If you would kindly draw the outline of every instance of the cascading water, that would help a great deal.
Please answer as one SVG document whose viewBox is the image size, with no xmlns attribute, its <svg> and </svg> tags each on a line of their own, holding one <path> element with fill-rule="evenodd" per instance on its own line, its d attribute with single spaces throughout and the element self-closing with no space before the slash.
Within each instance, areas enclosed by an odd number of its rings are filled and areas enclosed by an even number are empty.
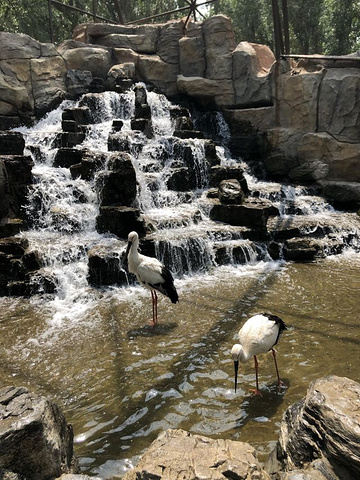
<svg viewBox="0 0 360 480">
<path fill-rule="evenodd" d="M 182 428 L 194 433 L 251 442 L 264 454 L 269 453 L 276 440 L 276 431 L 285 407 L 303 398 L 309 382 L 321 375 L 333 374 L 356 377 L 359 371 L 355 315 L 358 310 L 358 255 L 338 262 L 333 256 L 320 264 L 294 264 L 271 260 L 268 246 L 281 230 L 319 236 L 322 230 L 328 241 L 340 241 L 351 250 L 359 251 L 359 228 L 354 215 L 337 212 L 311 189 L 257 180 L 245 163 L 231 157 L 228 147 L 229 131 L 219 112 L 193 123 L 199 131 L 204 124 L 215 126 L 216 150 L 220 166 L 242 166 L 252 196 L 272 200 L 281 213 L 270 222 L 270 238 L 248 238 L 248 230 L 210 220 L 212 202 L 203 150 L 206 140 L 174 138 L 174 122 L 170 115 L 171 105 L 164 96 L 147 91 L 152 119 L 153 138 L 130 128 L 135 108 L 134 91 L 122 95 L 111 92 L 85 96 L 77 102 L 65 102 L 34 127 L 21 129 L 34 161 L 34 183 L 29 194 L 28 212 L 32 229 L 22 233 L 29 241 L 31 249 L 38 252 L 43 266 L 38 276 L 56 283 L 55 295 L 40 294 L 28 299 L 1 299 L 0 330 L 2 342 L 0 378 L 5 385 L 14 383 L 49 396 L 61 405 L 75 432 L 75 447 L 83 472 L 111 480 L 119 479 L 157 435 L 167 428 Z M 181 302 L 173 306 L 165 297 L 159 300 L 160 325 L 154 331 L 144 326 L 152 308 L 148 292 L 138 286 L 93 288 L 88 285 L 88 253 L 92 248 L 109 249 L 120 255 L 126 241 L 96 231 L 96 218 L 99 212 L 99 180 L 109 166 L 108 141 L 114 119 L 123 121 L 121 132 L 128 145 L 138 182 L 136 205 L 154 231 L 146 236 L 153 242 L 157 256 L 172 267 Z M 289 388 L 279 393 L 272 382 L 274 375 L 272 362 L 261 361 L 261 387 L 265 396 L 252 401 L 246 391 L 254 384 L 253 368 L 245 366 L 237 394 L 233 392 L 232 364 L 230 349 L 241 321 L 252 313 L 269 310 L 284 318 L 290 327 L 279 344 L 279 369 Z M 85 149 L 100 160 L 93 178 L 73 178 L 68 168 L 55 166 L 63 110 L 88 106 L 92 117 L 82 141 L 75 149 Z M 191 168 L 196 164 L 191 176 L 185 179 L 186 168 Z"/>
<path fill-rule="evenodd" d="M 57 301 L 62 300 L 73 307 L 69 310 L 55 315 L 74 316 L 79 297 L 83 294 L 82 303 L 85 309 L 91 297 L 87 282 L 87 252 L 92 246 L 101 244 L 121 248 L 113 236 L 97 234 L 95 220 L 99 210 L 98 203 L 97 178 L 107 166 L 106 160 L 91 180 L 73 179 L 69 169 L 54 166 L 57 149 L 56 137 L 61 130 L 62 113 L 65 109 L 85 106 L 90 108 L 91 124 L 87 127 L 85 136 L 79 148 L 106 155 L 108 148 L 108 139 L 114 119 L 123 121 L 122 133 L 129 145 L 138 184 L 137 203 L 143 215 L 156 229 L 154 236 L 156 254 L 179 276 L 205 270 L 221 263 L 247 263 L 270 258 L 264 245 L 259 242 L 252 242 L 243 237 L 239 229 L 209 221 L 210 203 L 206 195 L 209 187 L 208 165 L 206 159 L 204 140 L 174 138 L 174 123 L 170 113 L 171 105 L 165 97 L 152 92 L 147 92 L 147 100 L 150 107 L 153 136 L 149 139 L 143 133 L 130 129 L 135 107 L 134 92 L 123 94 L 109 92 L 93 96 L 85 95 L 78 103 L 67 101 L 32 128 L 21 129 L 35 162 L 33 171 L 34 183 L 29 194 L 28 214 L 33 228 L 24 234 L 31 242 L 31 248 L 40 253 L 44 271 L 53 276 L 56 283 Z M 245 177 L 253 195 L 270 200 L 278 207 L 280 213 L 277 222 L 287 222 L 295 216 L 310 217 L 326 220 L 335 211 L 330 205 L 307 188 L 260 181 L 251 174 L 247 165 L 240 162 L 245 171 Z M 239 161 L 232 158 L 227 147 L 230 137 L 229 128 L 219 112 L 210 118 L 208 114 L 205 119 L 200 114 L 194 121 L 195 126 L 210 128 L 217 141 L 216 151 L 221 167 L 239 165 Z M 180 176 L 185 175 L 184 166 L 190 169 L 190 182 L 192 190 L 170 187 L 174 169 L 179 168 Z M 316 227 L 312 224 L 301 227 L 309 232 Z M 225 253 L 217 254 L 221 246 Z M 332 230 L 340 233 L 340 227 Z"/>
</svg>

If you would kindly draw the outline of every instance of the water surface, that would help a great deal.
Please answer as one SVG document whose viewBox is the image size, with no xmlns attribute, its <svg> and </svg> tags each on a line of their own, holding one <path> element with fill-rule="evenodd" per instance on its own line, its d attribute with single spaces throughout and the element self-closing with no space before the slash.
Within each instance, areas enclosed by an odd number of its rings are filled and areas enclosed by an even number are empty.
<svg viewBox="0 0 360 480">
<path fill-rule="evenodd" d="M 263 461 L 276 442 L 281 417 L 286 408 L 303 397 L 310 381 L 329 374 L 349 377 L 358 382 L 360 368 L 358 331 L 360 254 L 350 253 L 309 264 L 282 264 L 269 262 L 237 267 L 218 267 L 208 274 L 188 277 L 176 281 L 181 301 L 174 306 L 163 296 L 159 304 L 159 326 L 153 329 L 146 324 L 151 317 L 151 298 L 149 292 L 139 287 L 115 288 L 102 291 L 91 289 L 79 300 L 64 301 L 40 296 L 29 299 L 2 298 L 0 313 L 1 362 L 0 385 L 26 386 L 30 390 L 48 396 L 62 407 L 68 422 L 72 423 L 75 435 L 75 449 L 84 473 L 99 475 L 108 480 L 120 478 L 159 433 L 167 428 L 179 428 L 213 437 L 245 441 L 257 448 Z M 240 326 L 247 317 L 260 311 L 270 311 L 284 319 L 289 328 L 283 335 L 277 348 L 280 374 L 288 388 L 278 390 L 272 354 L 260 355 L 260 387 L 263 397 L 251 397 L 249 390 L 256 383 L 252 360 L 241 367 L 238 392 L 233 392 L 233 367 L 230 350 Z"/>
</svg>

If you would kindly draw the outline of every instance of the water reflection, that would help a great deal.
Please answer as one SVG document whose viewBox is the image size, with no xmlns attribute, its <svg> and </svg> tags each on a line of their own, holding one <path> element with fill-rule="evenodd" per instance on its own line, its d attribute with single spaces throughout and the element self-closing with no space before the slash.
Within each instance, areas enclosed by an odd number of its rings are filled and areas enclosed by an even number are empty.
<svg viewBox="0 0 360 480">
<path fill-rule="evenodd" d="M 167 428 L 180 428 L 209 436 L 247 441 L 260 450 L 264 458 L 276 441 L 279 422 L 286 407 L 302 398 L 310 381 L 324 375 L 335 374 L 359 381 L 358 328 L 360 254 L 333 257 L 316 264 L 266 264 L 249 267 L 222 267 L 207 275 L 189 277 L 176 281 L 181 303 L 173 305 L 162 297 L 159 310 L 163 313 L 155 330 L 146 325 L 149 302 L 148 292 L 136 287 L 91 292 L 95 305 L 82 317 L 69 318 L 64 314 L 57 325 L 52 324 L 53 312 L 48 309 L 46 298 L 22 299 L 2 299 L 0 316 L 1 360 L 0 384 L 22 386 L 49 396 L 62 407 L 75 432 L 75 447 L 84 471 L 111 479 L 121 476 L 160 432 Z M 234 393 L 233 366 L 230 351 L 240 325 L 248 316 L 261 311 L 270 311 L 284 319 L 290 328 L 284 334 L 278 347 L 278 360 L 281 377 L 289 388 L 278 390 L 271 354 L 259 356 L 260 367 L 259 382 L 264 397 L 251 397 L 249 390 L 256 383 L 252 360 L 243 366 L 239 378 L 239 392 Z"/>
</svg>

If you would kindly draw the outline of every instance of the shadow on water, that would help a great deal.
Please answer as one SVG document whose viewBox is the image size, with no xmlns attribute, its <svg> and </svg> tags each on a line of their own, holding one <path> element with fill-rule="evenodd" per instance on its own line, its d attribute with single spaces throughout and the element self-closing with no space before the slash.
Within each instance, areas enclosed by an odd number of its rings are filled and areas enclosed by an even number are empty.
<svg viewBox="0 0 360 480">
<path fill-rule="evenodd" d="M 158 336 L 167 335 L 173 331 L 174 329 L 178 327 L 178 324 L 174 322 L 165 324 L 161 322 L 155 326 L 148 324 L 138 328 L 132 329 L 127 332 L 127 338 L 132 339 L 139 337 L 151 337 Z"/>
<path fill-rule="evenodd" d="M 239 418 L 234 426 L 234 431 L 242 428 L 251 421 L 262 423 L 267 421 L 275 415 L 283 404 L 285 395 L 287 390 L 290 386 L 290 381 L 287 379 L 283 379 L 286 386 L 286 388 L 278 386 L 277 382 L 269 384 L 264 388 L 262 390 L 262 396 L 258 395 L 254 396 L 249 392 L 247 397 L 242 401 L 241 408 L 242 414 Z"/>
<path fill-rule="evenodd" d="M 197 339 L 196 346 L 192 345 L 179 356 L 174 357 L 168 366 L 168 370 L 172 371 L 172 376 L 158 379 L 151 385 L 151 389 L 156 392 L 174 391 L 179 393 L 179 386 L 188 380 L 189 372 L 197 366 L 201 367 L 208 363 L 213 363 L 220 351 L 225 345 L 229 345 L 229 349 L 233 342 L 234 335 L 246 317 L 254 314 L 256 305 L 276 279 L 277 273 L 266 269 L 256 278 L 237 302 L 229 304 L 226 311 L 219 309 L 223 317 L 214 323 Z M 116 435 L 119 440 L 126 440 L 128 444 L 133 442 L 136 437 L 148 436 L 148 446 L 157 435 L 160 428 L 165 429 L 164 425 L 160 426 L 164 413 L 164 408 L 168 411 L 170 406 L 179 400 L 178 395 L 162 397 L 160 403 L 158 397 L 146 399 L 144 393 L 137 398 L 133 398 L 126 408 L 126 418 L 122 424 L 104 433 L 111 444 L 115 442 L 108 437 Z M 234 422 L 234 428 L 238 429 L 253 417 L 273 416 L 282 404 L 286 390 L 278 391 L 278 385 L 268 385 L 263 392 L 263 397 L 251 397 L 250 393 L 244 397 L 229 395 L 230 402 L 239 402 L 239 407 L 245 412 L 245 416 Z M 160 324 L 154 328 L 146 325 L 136 329 L 132 329 L 127 332 L 127 338 L 131 340 L 138 337 L 166 336 L 178 326 L 181 328 L 181 323 Z M 122 363 L 120 358 L 116 365 L 119 389 L 118 394 L 119 398 L 131 395 L 127 385 L 122 381 L 123 375 Z M 202 295 L 201 300 L 202 306 L 205 312 L 207 307 L 206 298 Z M 119 454 L 121 449 L 121 441 L 118 441 Z M 282 312 L 277 311 L 272 313 L 280 315 Z M 113 340 L 116 344 L 116 333 Z M 120 430 L 123 436 L 119 439 Z M 181 302 L 187 302 L 185 297 Z"/>
</svg>

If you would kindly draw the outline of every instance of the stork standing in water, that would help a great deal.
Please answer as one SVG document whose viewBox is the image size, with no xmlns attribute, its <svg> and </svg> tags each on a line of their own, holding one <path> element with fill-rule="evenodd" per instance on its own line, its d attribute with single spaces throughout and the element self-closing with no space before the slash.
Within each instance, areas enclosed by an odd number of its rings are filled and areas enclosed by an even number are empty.
<svg viewBox="0 0 360 480">
<path fill-rule="evenodd" d="M 252 356 L 254 357 L 256 378 L 256 388 L 253 395 L 260 395 L 258 380 L 258 364 L 257 355 L 271 350 L 273 355 L 278 381 L 278 385 L 284 385 L 280 378 L 276 358 L 276 352 L 274 348 L 278 341 L 281 334 L 287 327 L 282 319 L 274 315 L 265 313 L 255 315 L 247 320 L 238 333 L 239 344 L 235 344 L 232 348 L 231 353 L 234 362 L 235 376 L 235 391 L 236 393 L 239 362 L 246 363 Z"/>
<path fill-rule="evenodd" d="M 175 304 L 178 302 L 178 294 L 174 285 L 174 280 L 170 270 L 154 257 L 149 257 L 138 253 L 139 239 L 137 232 L 133 231 L 128 234 L 128 244 L 125 255 L 124 261 L 128 260 L 128 271 L 135 274 L 140 284 L 151 291 L 152 299 L 153 318 L 151 324 L 154 327 L 157 323 L 157 295 L 156 291 L 158 291 L 170 298 L 171 302 Z"/>
</svg>

